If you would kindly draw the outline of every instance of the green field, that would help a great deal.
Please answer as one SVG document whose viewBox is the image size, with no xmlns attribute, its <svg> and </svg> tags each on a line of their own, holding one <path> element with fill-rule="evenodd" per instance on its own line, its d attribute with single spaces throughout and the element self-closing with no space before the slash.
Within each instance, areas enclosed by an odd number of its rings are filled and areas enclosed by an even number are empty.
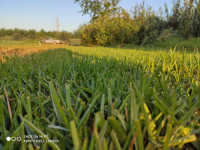
<svg viewBox="0 0 200 150">
<path fill-rule="evenodd" d="M 24 44 L 28 45 L 33 44 L 38 44 L 38 41 L 30 41 L 32 40 L 26 41 L 12 41 L 0 40 L 0 45 L 16 45 L 14 46 L 19 45 L 26 45 Z"/>
<path fill-rule="evenodd" d="M 197 51 L 189 53 L 176 51 L 173 49 L 167 51 L 139 50 L 129 48 L 123 49 L 100 47 L 67 47 L 34 54 L 20 58 L 18 57 L 11 58 L 4 63 L 0 63 L 0 149 L 45 149 L 73 149 L 77 150 L 96 149 L 102 150 L 111 149 L 133 149 L 140 150 L 161 149 L 165 150 L 172 149 L 199 149 L 200 145 L 200 117 L 199 113 L 200 103 L 200 68 L 199 55 Z M 6 141 L 6 137 L 19 137 L 20 141 Z"/>
</svg>

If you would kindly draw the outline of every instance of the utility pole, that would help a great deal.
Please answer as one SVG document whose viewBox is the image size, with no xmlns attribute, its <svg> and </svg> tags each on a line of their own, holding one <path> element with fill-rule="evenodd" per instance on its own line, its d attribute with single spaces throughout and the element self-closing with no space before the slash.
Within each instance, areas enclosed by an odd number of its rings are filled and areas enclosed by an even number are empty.
<svg viewBox="0 0 200 150">
<path fill-rule="evenodd" d="M 56 29 L 57 27 L 56 32 L 59 33 L 59 29 L 60 25 L 59 22 L 59 18 L 57 16 L 56 25 Z"/>
</svg>

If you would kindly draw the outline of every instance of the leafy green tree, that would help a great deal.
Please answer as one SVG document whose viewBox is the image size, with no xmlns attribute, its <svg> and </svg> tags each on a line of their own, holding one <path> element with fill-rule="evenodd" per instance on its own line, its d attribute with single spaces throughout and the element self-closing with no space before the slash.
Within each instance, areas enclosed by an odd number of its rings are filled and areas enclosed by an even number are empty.
<svg viewBox="0 0 200 150">
<path fill-rule="evenodd" d="M 83 15 L 89 14 L 92 18 L 92 20 L 94 20 L 105 15 L 106 14 L 112 14 L 118 10 L 119 8 L 117 6 L 120 0 L 75 0 L 75 3 L 79 3 L 79 4 L 82 9 L 82 11 L 80 11 L 84 14 Z"/>
<path fill-rule="evenodd" d="M 63 31 L 59 33 L 61 34 L 56 34 L 56 31 L 49 31 L 47 32 L 44 30 L 43 29 L 38 32 L 39 31 L 33 30 L 24 30 L 15 28 L 14 30 L 12 29 L 6 29 L 2 28 L 1 30 L 0 28 L 0 38 L 2 39 L 19 40 L 24 40 L 28 39 L 35 40 L 39 40 L 50 37 L 60 39 L 66 41 L 68 41 L 70 37 L 71 39 L 73 36 L 74 35 L 70 32 Z M 8 37 L 10 38 L 7 38 Z"/>
<path fill-rule="evenodd" d="M 101 15 L 98 10 L 101 10 L 100 3 L 106 1 L 99 1 L 83 0 L 81 1 L 77 0 L 81 5 L 85 14 L 94 14 L 91 22 L 82 26 L 79 33 L 81 40 L 83 44 L 95 44 L 104 45 L 121 44 L 125 43 L 130 44 L 134 43 L 140 45 L 144 45 L 152 43 L 155 41 L 164 40 L 167 38 L 174 36 L 181 36 L 185 38 L 200 37 L 200 0 L 177 0 L 174 6 L 171 15 L 166 4 L 165 5 L 165 17 L 162 9 L 159 10 L 159 14 L 158 12 L 157 15 L 151 7 L 146 7 L 144 1 L 140 5 L 136 5 L 132 11 L 132 13 L 129 13 L 125 10 L 121 8 L 115 13 L 108 13 Z M 96 6 L 98 3 L 98 7 L 91 8 L 92 6 Z M 93 8 L 96 12 L 91 13 Z"/>
<path fill-rule="evenodd" d="M 72 33 L 68 33 L 68 32 L 63 31 L 59 33 L 59 35 L 58 39 L 59 39 L 63 41 L 69 42 L 71 37 L 72 37 Z"/>
</svg>

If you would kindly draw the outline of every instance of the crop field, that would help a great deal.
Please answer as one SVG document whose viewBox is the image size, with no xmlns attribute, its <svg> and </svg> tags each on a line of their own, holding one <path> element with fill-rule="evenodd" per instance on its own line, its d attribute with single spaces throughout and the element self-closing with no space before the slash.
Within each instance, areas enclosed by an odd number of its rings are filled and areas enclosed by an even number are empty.
<svg viewBox="0 0 200 150">
<path fill-rule="evenodd" d="M 35 43 L 37 49 L 41 53 L 35 53 L 22 57 L 14 56 L 0 61 L 0 149 L 6 150 L 11 149 L 33 150 L 34 149 L 51 149 L 60 150 L 58 149 L 91 150 L 95 149 L 102 150 L 124 150 L 128 149 L 143 150 L 164 149 L 162 150 L 175 149 L 186 149 L 191 150 L 200 148 L 200 66 L 198 51 L 188 53 L 184 51 L 179 52 L 174 49 L 170 49 L 169 51 L 125 49 L 100 47 L 78 47 L 59 45 L 46 46 Z M 32 45 L 20 45 L 17 46 L 25 51 L 30 50 Z M 7 48 L 16 47 L 10 44 Z M 1 43 L 1 48 L 7 46 Z"/>
</svg>

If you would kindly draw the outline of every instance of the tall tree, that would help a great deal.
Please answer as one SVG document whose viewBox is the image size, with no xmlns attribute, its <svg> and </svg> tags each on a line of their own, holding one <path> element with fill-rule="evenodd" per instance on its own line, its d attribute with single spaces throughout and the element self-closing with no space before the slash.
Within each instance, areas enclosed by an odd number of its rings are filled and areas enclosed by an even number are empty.
<svg viewBox="0 0 200 150">
<path fill-rule="evenodd" d="M 83 15 L 89 14 L 92 18 L 92 20 L 94 20 L 105 15 L 106 14 L 112 14 L 116 12 L 119 8 L 117 6 L 120 0 L 75 0 L 75 3 L 79 3 L 79 4 L 82 9 L 82 11 L 80 11 L 84 14 Z"/>
</svg>

